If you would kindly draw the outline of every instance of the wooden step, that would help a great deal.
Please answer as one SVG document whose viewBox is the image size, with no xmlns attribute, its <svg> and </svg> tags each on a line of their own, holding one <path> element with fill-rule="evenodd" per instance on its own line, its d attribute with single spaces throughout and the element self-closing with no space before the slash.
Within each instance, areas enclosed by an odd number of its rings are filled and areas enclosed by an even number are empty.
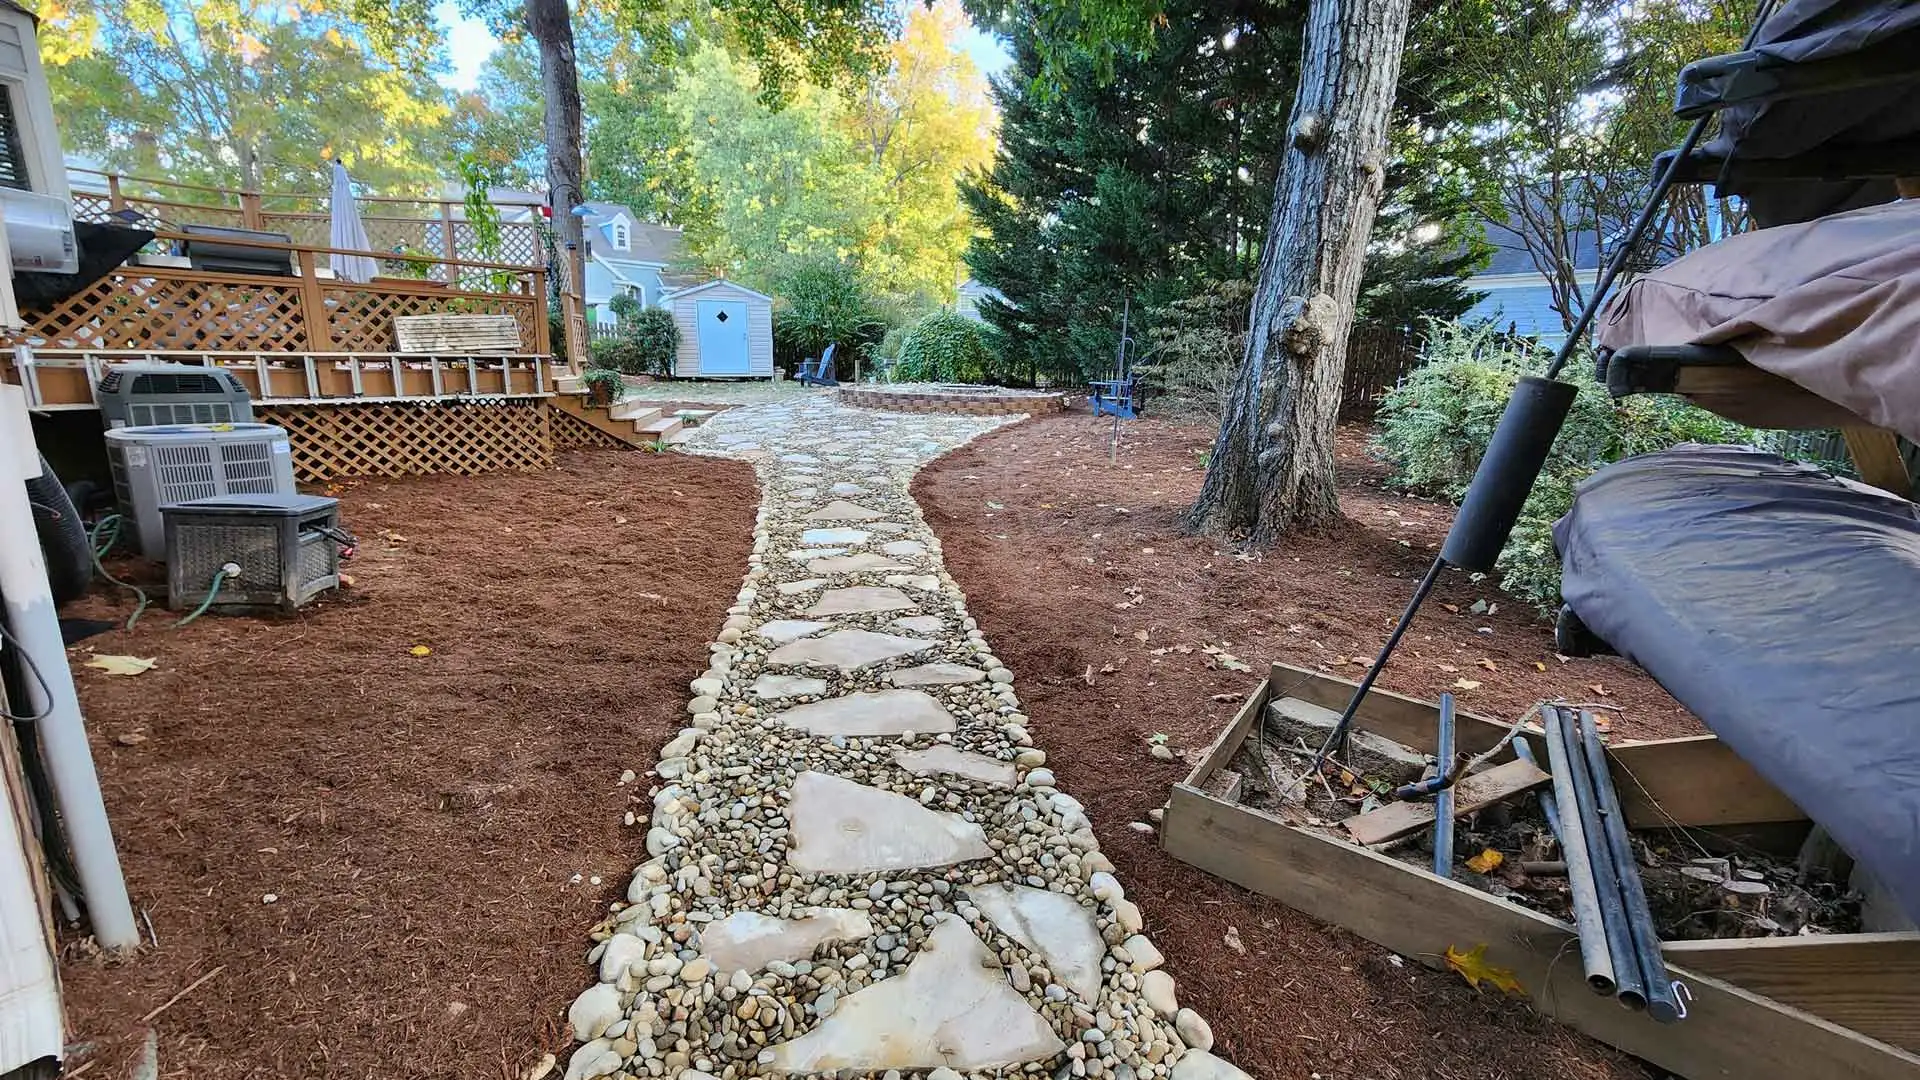
<svg viewBox="0 0 1920 1080">
<path fill-rule="evenodd" d="M 616 403 L 611 410 L 611 418 L 617 420 L 632 420 L 638 422 L 645 421 L 659 417 L 661 410 L 655 405 L 642 399 L 632 399 Z"/>
<path fill-rule="evenodd" d="M 717 414 L 718 410 L 702 409 L 683 409 L 675 411 L 675 415 L 688 427 L 695 427 L 706 422 Z"/>
<path fill-rule="evenodd" d="M 576 376 L 560 377 L 554 381 L 554 386 L 557 393 L 582 393 L 585 389 L 582 379 Z"/>
<path fill-rule="evenodd" d="M 646 441 L 662 442 L 678 434 L 686 428 L 676 416 L 663 416 L 643 424 L 639 423 L 634 424 L 636 432 Z"/>
</svg>

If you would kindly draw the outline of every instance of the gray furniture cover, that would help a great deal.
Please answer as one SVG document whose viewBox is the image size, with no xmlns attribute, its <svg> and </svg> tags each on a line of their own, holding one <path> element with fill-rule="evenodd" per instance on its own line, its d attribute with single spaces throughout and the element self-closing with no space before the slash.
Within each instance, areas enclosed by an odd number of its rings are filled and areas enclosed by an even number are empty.
<svg viewBox="0 0 1920 1080">
<path fill-rule="evenodd" d="M 1920 198 L 1735 235 L 1698 249 L 1631 282 L 1611 299 L 1595 330 L 1597 346 L 1611 351 L 1635 345 L 1729 345 L 1751 362 L 1865 418 L 1920 443 Z"/>
<path fill-rule="evenodd" d="M 1563 568 L 1562 598 L 1593 632 L 1644 669 L 1757 771 L 1800 806 L 1894 894 L 1909 917 L 1920 920 L 1920 512 L 1909 502 L 1749 448 L 1689 445 L 1617 462 L 1581 484 L 1572 509 L 1553 529 Z"/>
</svg>

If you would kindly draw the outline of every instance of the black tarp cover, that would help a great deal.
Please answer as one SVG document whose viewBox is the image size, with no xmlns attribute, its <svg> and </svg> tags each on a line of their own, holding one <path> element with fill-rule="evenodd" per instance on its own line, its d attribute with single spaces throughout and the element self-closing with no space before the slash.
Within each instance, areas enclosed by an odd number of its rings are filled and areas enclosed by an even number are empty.
<svg viewBox="0 0 1920 1080">
<path fill-rule="evenodd" d="M 1563 568 L 1562 598 L 1591 630 L 1649 673 L 1744 760 L 1797 804 L 1890 889 L 1910 918 L 1920 919 L 1920 514 L 1912 503 L 1749 448 L 1690 445 L 1628 459 L 1604 468 L 1580 486 L 1572 509 L 1553 529 Z"/>
<path fill-rule="evenodd" d="M 1758 222 L 1767 225 L 1803 220 L 1894 198 L 1891 179 L 1836 181 L 1764 181 L 1743 179 L 1739 162 L 1789 159 L 1829 152 L 1861 150 L 1920 137 L 1920 80 L 1799 95 L 1781 100 L 1732 104 L 1722 112 L 1719 131 L 1702 147 L 1713 155 L 1732 159 L 1721 193 L 1745 196 Z M 1915 0 L 1786 0 L 1766 19 L 1752 49 L 1776 64 L 1822 66 L 1836 75 L 1844 73 L 1850 59 L 1869 63 L 1874 55 L 1920 56 L 1920 3 Z"/>
</svg>

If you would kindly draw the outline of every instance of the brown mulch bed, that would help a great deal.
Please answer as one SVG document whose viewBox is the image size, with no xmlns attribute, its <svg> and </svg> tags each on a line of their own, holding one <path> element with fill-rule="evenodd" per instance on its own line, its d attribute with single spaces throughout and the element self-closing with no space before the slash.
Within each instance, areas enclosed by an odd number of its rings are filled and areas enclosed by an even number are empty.
<svg viewBox="0 0 1920 1080">
<path fill-rule="evenodd" d="M 177 632 L 165 611 L 75 649 L 158 658 L 154 670 L 133 678 L 74 668 L 134 902 L 150 916 L 159 941 L 130 962 L 106 962 L 75 943 L 62 962 L 72 1042 L 98 1044 L 99 1076 L 128 1076 L 148 1012 L 217 966 L 225 969 L 158 1017 L 160 1077 L 517 1077 L 543 1050 L 564 1050 L 565 1007 L 586 984 L 586 931 L 623 890 L 641 843 L 621 817 L 646 786 L 618 784 L 623 768 L 644 769 L 679 726 L 688 683 L 705 665 L 705 634 L 733 601 L 750 544 L 758 490 L 748 466 L 672 455 L 588 451 L 567 455 L 548 473 L 355 481 L 341 489 L 344 522 L 362 539 L 350 591 L 286 618 L 207 617 Z M 124 617 L 126 602 L 101 593 L 69 614 Z"/>
<path fill-rule="evenodd" d="M 1117 462 L 1109 462 L 1110 422 L 1072 413 L 1003 429 L 949 455 L 920 475 L 914 489 L 994 650 L 1015 671 L 1026 711 L 1065 788 L 1087 805 L 1097 832 L 1182 987 L 1181 997 L 1210 1021 L 1223 1053 L 1256 1078 L 1637 1078 L 1649 1075 L 1641 1064 L 1514 1004 L 1475 992 L 1454 976 L 1428 971 L 1348 934 L 1173 860 L 1128 823 L 1146 820 L 1189 766 L 1147 756 L 1152 735 L 1194 753 L 1214 740 L 1257 676 L 1212 668 L 1203 646 L 1215 645 L 1260 670 L 1276 659 L 1356 680 L 1398 616 L 1451 521 L 1451 506 L 1385 491 L 1381 466 L 1365 457 L 1365 431 L 1345 428 L 1340 443 L 1343 525 L 1289 540 L 1257 555 L 1183 533 L 1180 519 L 1198 491 L 1211 429 L 1146 419 L 1125 425 Z M 1450 688 L 1475 712 L 1509 720 L 1539 699 L 1562 695 L 1620 706 L 1611 723 L 1616 736 L 1651 737 L 1699 733 L 1698 723 L 1640 671 L 1618 660 L 1559 660 L 1548 624 L 1489 582 L 1448 573 L 1380 684 L 1427 700 Z M 1478 599 L 1498 606 L 1485 615 L 1470 611 Z"/>
</svg>

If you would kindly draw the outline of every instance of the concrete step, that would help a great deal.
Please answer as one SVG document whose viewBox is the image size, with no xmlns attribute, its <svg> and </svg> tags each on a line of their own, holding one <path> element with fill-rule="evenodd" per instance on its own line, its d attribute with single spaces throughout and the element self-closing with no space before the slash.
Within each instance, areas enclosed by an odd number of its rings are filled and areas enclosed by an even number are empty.
<svg viewBox="0 0 1920 1080">
<path fill-rule="evenodd" d="M 657 405 L 643 400 L 628 400 L 615 404 L 609 413 L 614 420 L 632 420 L 639 422 L 656 418 L 662 413 Z"/>
<path fill-rule="evenodd" d="M 676 416 L 664 416 L 644 423 L 635 423 L 635 430 L 644 439 L 651 441 L 664 441 L 682 432 L 686 428 Z"/>
</svg>

